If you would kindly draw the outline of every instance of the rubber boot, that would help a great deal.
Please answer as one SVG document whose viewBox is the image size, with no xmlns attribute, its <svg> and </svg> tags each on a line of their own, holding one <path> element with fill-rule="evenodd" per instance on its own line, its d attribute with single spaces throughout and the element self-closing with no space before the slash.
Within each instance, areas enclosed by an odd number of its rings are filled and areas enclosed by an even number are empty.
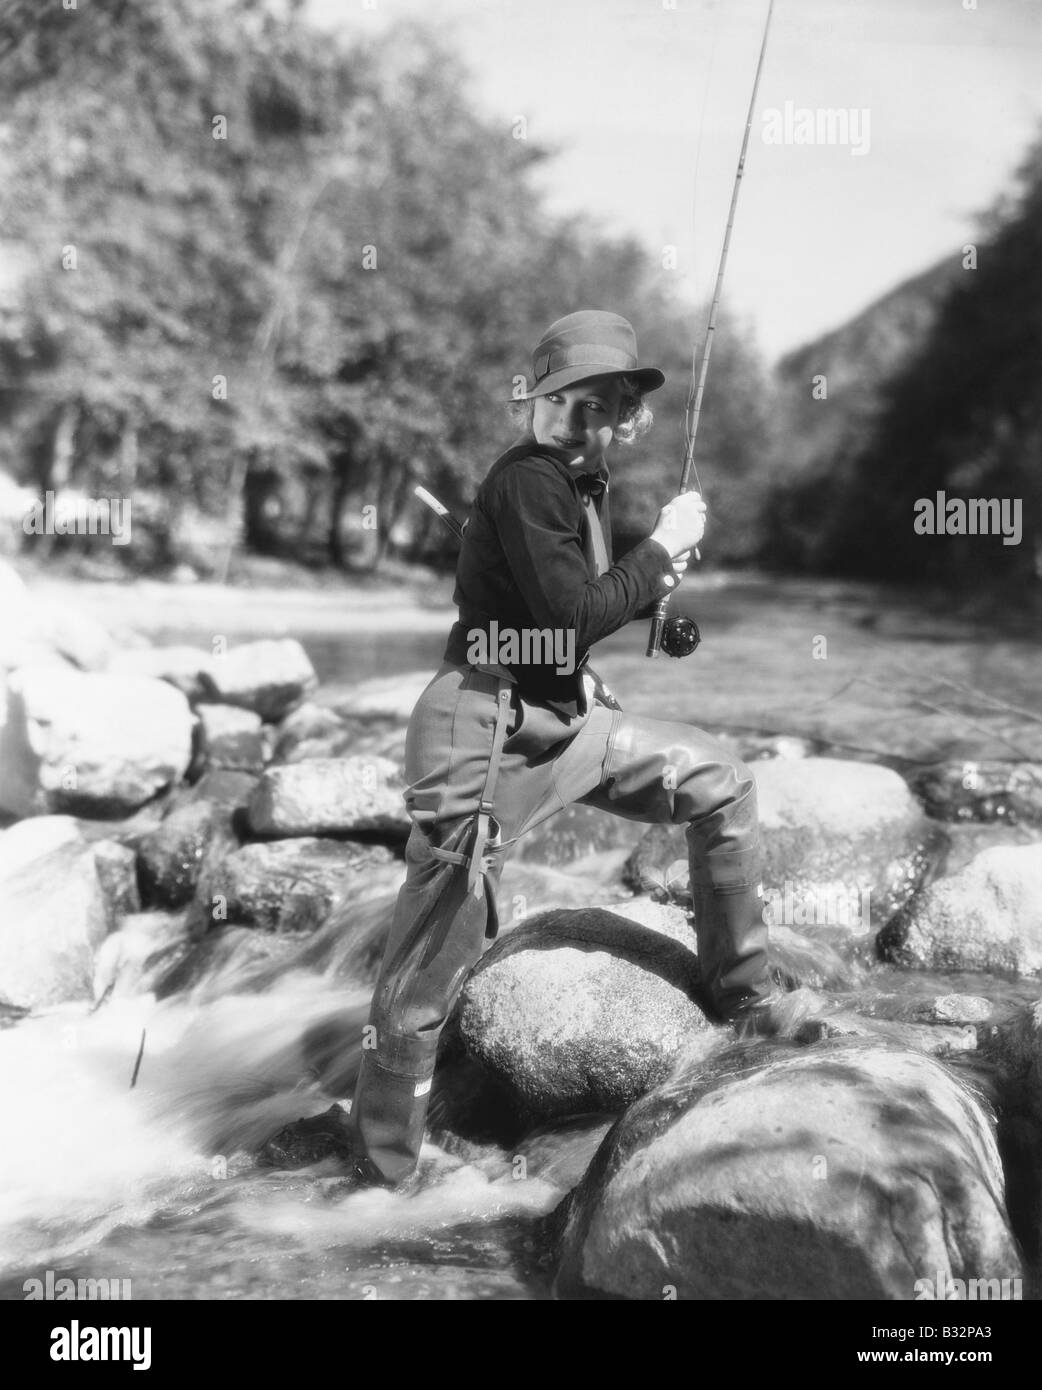
<svg viewBox="0 0 1042 1390">
<path fill-rule="evenodd" d="M 357 1158 L 355 1166 L 356 1176 L 366 1184 L 396 1188 L 406 1182 L 416 1170 L 423 1137 L 438 1044 L 438 1032 L 429 1040 L 395 1036 L 381 1029 L 377 1048 L 364 1051 L 352 1109 Z"/>
<path fill-rule="evenodd" d="M 764 921 L 759 846 L 740 850 L 703 852 L 696 843 L 690 853 L 691 886 L 701 981 L 719 1021 L 739 1020 L 764 1003 L 773 992 L 768 970 L 768 928 Z"/>
</svg>

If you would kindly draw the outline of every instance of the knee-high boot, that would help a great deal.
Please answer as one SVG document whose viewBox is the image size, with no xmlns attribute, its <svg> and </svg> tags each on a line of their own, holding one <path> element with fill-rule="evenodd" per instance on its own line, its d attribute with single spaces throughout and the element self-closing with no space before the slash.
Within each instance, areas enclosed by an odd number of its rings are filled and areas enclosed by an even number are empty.
<svg viewBox="0 0 1042 1390">
<path fill-rule="evenodd" d="M 769 996 L 772 987 L 768 971 L 768 928 L 764 921 L 759 846 L 743 849 L 704 852 L 693 836 L 689 855 L 691 884 L 701 981 L 720 1020 L 738 1019 Z"/>
</svg>

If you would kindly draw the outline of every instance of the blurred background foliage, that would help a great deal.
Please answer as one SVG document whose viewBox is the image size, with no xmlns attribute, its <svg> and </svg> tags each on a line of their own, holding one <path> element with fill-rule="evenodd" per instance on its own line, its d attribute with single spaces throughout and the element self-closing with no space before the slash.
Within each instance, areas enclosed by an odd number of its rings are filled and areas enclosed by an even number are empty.
<svg viewBox="0 0 1042 1390">
<path fill-rule="evenodd" d="M 514 441 L 504 404 L 545 324 L 579 306 L 611 307 L 635 322 L 643 358 L 664 368 L 669 385 L 651 399 L 659 422 L 649 438 L 616 455 L 614 520 L 619 551 L 646 533 L 678 479 L 691 349 L 705 324 L 674 296 L 673 274 L 639 245 L 548 216 L 532 186 L 533 167 L 550 153 L 477 114 L 460 63 L 431 27 L 399 27 L 380 40 L 348 46 L 259 0 L 166 0 L 161 6 L 92 0 L 88 14 L 13 2 L 0 18 L 0 64 L 7 101 L 0 117 L 0 474 L 39 497 L 48 489 L 133 498 L 134 545 L 112 548 L 119 562 L 150 573 L 188 564 L 199 574 L 225 578 L 231 547 L 362 571 L 392 560 L 451 566 L 456 544 L 411 495 L 422 480 L 461 516 L 493 459 Z M 959 254 L 768 372 L 749 326 L 721 316 L 699 439 L 698 466 L 711 511 L 710 563 L 910 578 L 1038 580 L 1042 354 L 1042 143 L 1024 161 L 1019 191 L 987 218 L 975 273 L 962 272 Z M 1025 532 L 1022 546 L 925 540 L 911 531 L 912 502 L 942 487 L 954 495 L 1022 496 Z M 811 399 L 811 377 L 830 377 L 830 405 Z"/>
</svg>

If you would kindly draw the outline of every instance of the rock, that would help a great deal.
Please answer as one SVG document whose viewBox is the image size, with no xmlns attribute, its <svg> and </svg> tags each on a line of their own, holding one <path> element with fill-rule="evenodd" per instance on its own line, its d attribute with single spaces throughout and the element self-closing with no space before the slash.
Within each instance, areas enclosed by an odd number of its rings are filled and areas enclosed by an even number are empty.
<svg viewBox="0 0 1042 1390">
<path fill-rule="evenodd" d="M 854 1004 L 855 1011 L 867 1017 L 919 1023 L 982 1024 L 991 1018 L 994 1008 L 989 1000 L 981 996 L 957 994 L 923 996 L 916 998 L 901 994 L 860 995 Z"/>
<path fill-rule="evenodd" d="M 458 1012 L 458 1032 L 468 1052 L 516 1095 L 519 1106 L 534 1120 L 584 1111 L 619 1109 L 665 1077 L 686 1038 L 711 1026 L 692 997 L 696 960 L 689 948 L 667 935 L 600 908 L 549 912 L 517 927 L 488 951 L 464 985 Z"/>
<path fill-rule="evenodd" d="M 349 1116 L 349 1111 L 335 1102 L 325 1113 L 308 1118 L 302 1118 L 284 1127 L 262 1145 L 257 1155 L 258 1165 L 284 1169 L 294 1169 L 331 1158 L 348 1165 L 353 1157 Z"/>
<path fill-rule="evenodd" d="M 932 1056 L 944 1057 L 976 1051 L 978 1043 L 977 1030 L 971 1025 L 958 1026 L 877 1019 L 865 1016 L 855 1009 L 839 1010 L 809 1020 L 794 1032 L 795 1040 L 805 1045 L 839 1037 L 887 1039 L 905 1048 Z"/>
<path fill-rule="evenodd" d="M 122 919 L 119 928 L 105 938 L 94 957 L 93 996 L 99 1001 L 110 994 L 125 997 L 151 992 L 176 959 L 180 958 L 188 938 L 185 913 L 148 912 L 128 915 Z"/>
<path fill-rule="evenodd" d="M 914 1300 L 938 1279 L 1020 1279 L 1022 1267 L 1003 1204 L 1003 1174 L 989 1114 L 945 1065 L 917 1053 L 859 1039 L 839 1039 L 795 1053 L 771 1047 L 736 1048 L 682 1062 L 672 1077 L 634 1105 L 611 1131 L 565 1210 L 555 1293 L 560 1298 L 606 1297 L 659 1300 L 862 1299 Z"/>
<path fill-rule="evenodd" d="M 1040 842 L 1039 828 L 1006 820 L 998 820 L 988 823 L 967 821 L 947 824 L 945 828 L 948 843 L 944 853 L 935 861 L 933 877 L 951 876 L 966 866 L 985 849 L 1006 845 L 1021 846 Z"/>
<path fill-rule="evenodd" d="M 516 852 L 518 860 L 537 863 L 549 867 L 567 866 L 590 855 L 620 847 L 633 848 L 647 830 L 642 823 L 629 821 L 596 808 L 574 803 L 554 815 L 523 837 Z"/>
<path fill-rule="evenodd" d="M 123 917 L 140 912 L 141 905 L 137 874 L 137 860 L 134 851 L 125 845 L 112 840 L 94 839 L 92 843 L 96 871 L 110 909 L 113 924 L 118 924 Z"/>
<path fill-rule="evenodd" d="M 221 768 L 211 768 L 192 787 L 182 789 L 175 804 L 171 806 L 171 812 L 177 805 L 192 804 L 201 802 L 212 803 L 222 814 L 229 829 L 245 833 L 248 829 L 247 808 L 258 783 L 258 776 L 241 770 Z"/>
<path fill-rule="evenodd" d="M 911 779 L 911 786 L 921 798 L 930 814 L 940 819 L 985 821 L 1008 820 L 1042 823 L 1042 763 L 985 761 L 981 762 L 948 762 L 931 765 L 915 773 Z"/>
<path fill-rule="evenodd" d="M 927 821 L 904 781 L 892 770 L 870 764 L 819 758 L 777 758 L 750 764 L 757 783 L 764 858 L 763 873 L 764 894 L 778 926 L 829 928 L 857 938 L 873 935 L 912 895 L 937 851 L 940 832 Z M 690 902 L 685 827 L 656 824 L 646 833 L 627 866 L 625 881 L 646 891 L 668 891 Z"/>
<path fill-rule="evenodd" d="M 191 756 L 194 717 L 183 695 L 163 682 L 148 678 L 33 667 L 15 671 L 8 677 L 9 708 L 0 751 L 0 804 L 19 815 L 64 811 L 102 818 L 129 814 L 186 772 Z"/>
<path fill-rule="evenodd" d="M 201 728 L 201 748 L 206 764 L 210 767 L 221 767 L 261 773 L 265 762 L 265 744 L 260 716 L 249 710 L 230 705 L 204 703 L 199 705 L 198 712 Z"/>
<path fill-rule="evenodd" d="M 166 681 L 182 692 L 193 706 L 204 697 L 207 688 L 203 680 L 203 673 L 209 670 L 213 658 L 210 652 L 185 645 L 118 650 L 112 656 L 108 668 L 110 673 L 145 676 Z"/>
<path fill-rule="evenodd" d="M 248 818 L 252 831 L 258 835 L 292 836 L 328 833 L 380 832 L 407 839 L 412 825 L 403 800 L 403 784 L 397 767 L 387 759 L 363 758 L 313 759 L 300 763 L 270 766 L 262 775 L 248 807 Z"/>
<path fill-rule="evenodd" d="M 216 898 L 229 923 L 246 923 L 266 930 L 287 933 L 308 933 L 317 929 L 333 909 L 349 901 L 361 901 L 367 893 L 381 890 L 386 885 L 371 875 L 372 868 L 393 862 L 391 851 L 384 846 L 303 836 L 297 839 L 246 845 L 225 857 L 219 865 L 201 876 L 198 898 L 210 909 Z M 221 920 L 215 907 L 211 912 L 212 920 Z"/>
<path fill-rule="evenodd" d="M 408 721 L 419 698 L 433 678 L 432 672 L 426 669 L 389 677 L 382 677 L 362 682 L 341 694 L 336 703 L 336 712 L 342 716 L 359 715 L 389 715 L 404 723 Z"/>
<path fill-rule="evenodd" d="M 984 851 L 958 873 L 930 884 L 889 924 L 878 940 L 885 957 L 903 965 L 939 970 L 973 970 L 1014 975 L 1036 975 L 1042 972 L 1042 843 L 1025 847 L 997 847 Z"/>
<path fill-rule="evenodd" d="M 70 817 L 44 817 L 18 822 L 0 835 L 0 976 L 0 999 L 15 1007 L 34 1008 L 91 997 L 94 953 L 113 925 L 113 914 L 95 864 L 94 847 L 81 840 Z"/>
<path fill-rule="evenodd" d="M 141 839 L 138 849 L 139 879 L 144 900 L 150 905 L 171 909 L 187 905 L 194 896 L 202 873 L 207 852 L 219 841 L 222 856 L 238 848 L 238 842 L 227 826 L 227 814 L 214 802 L 202 799 L 179 806 L 169 813 L 155 830 Z"/>
<path fill-rule="evenodd" d="M 277 762 L 294 763 L 313 758 L 340 758 L 360 755 L 386 757 L 400 767 L 404 764 L 406 727 L 397 716 L 376 714 L 340 717 L 331 710 L 309 703 L 281 723 L 273 756 Z M 306 710 L 305 718 L 298 720 L 296 715 Z"/>
<path fill-rule="evenodd" d="M 311 701 L 305 701 L 282 719 L 279 723 L 273 758 L 281 762 L 301 760 L 295 756 L 296 750 L 303 745 L 318 743 L 336 737 L 344 732 L 346 726 L 344 721 L 332 710 Z"/>
<path fill-rule="evenodd" d="M 201 676 L 208 700 L 237 706 L 254 711 L 264 720 L 277 721 L 297 706 L 318 687 L 317 676 L 303 646 L 294 639 L 284 638 L 251 642 L 232 647 L 227 653 L 213 657 Z"/>
</svg>

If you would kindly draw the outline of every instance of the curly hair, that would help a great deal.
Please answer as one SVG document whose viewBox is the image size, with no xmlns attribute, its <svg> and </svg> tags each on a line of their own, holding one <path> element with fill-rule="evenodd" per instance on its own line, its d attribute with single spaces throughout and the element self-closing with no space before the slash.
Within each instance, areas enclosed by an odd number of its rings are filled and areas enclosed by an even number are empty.
<svg viewBox="0 0 1042 1390">
<path fill-rule="evenodd" d="M 621 391 L 618 422 L 615 429 L 615 440 L 621 444 L 630 444 L 647 433 L 653 425 L 653 412 L 645 402 L 637 381 L 631 376 L 620 374 L 618 378 Z M 509 402 L 507 406 L 508 415 L 516 427 L 523 433 L 531 431 L 535 397 L 527 397 Z"/>
</svg>

